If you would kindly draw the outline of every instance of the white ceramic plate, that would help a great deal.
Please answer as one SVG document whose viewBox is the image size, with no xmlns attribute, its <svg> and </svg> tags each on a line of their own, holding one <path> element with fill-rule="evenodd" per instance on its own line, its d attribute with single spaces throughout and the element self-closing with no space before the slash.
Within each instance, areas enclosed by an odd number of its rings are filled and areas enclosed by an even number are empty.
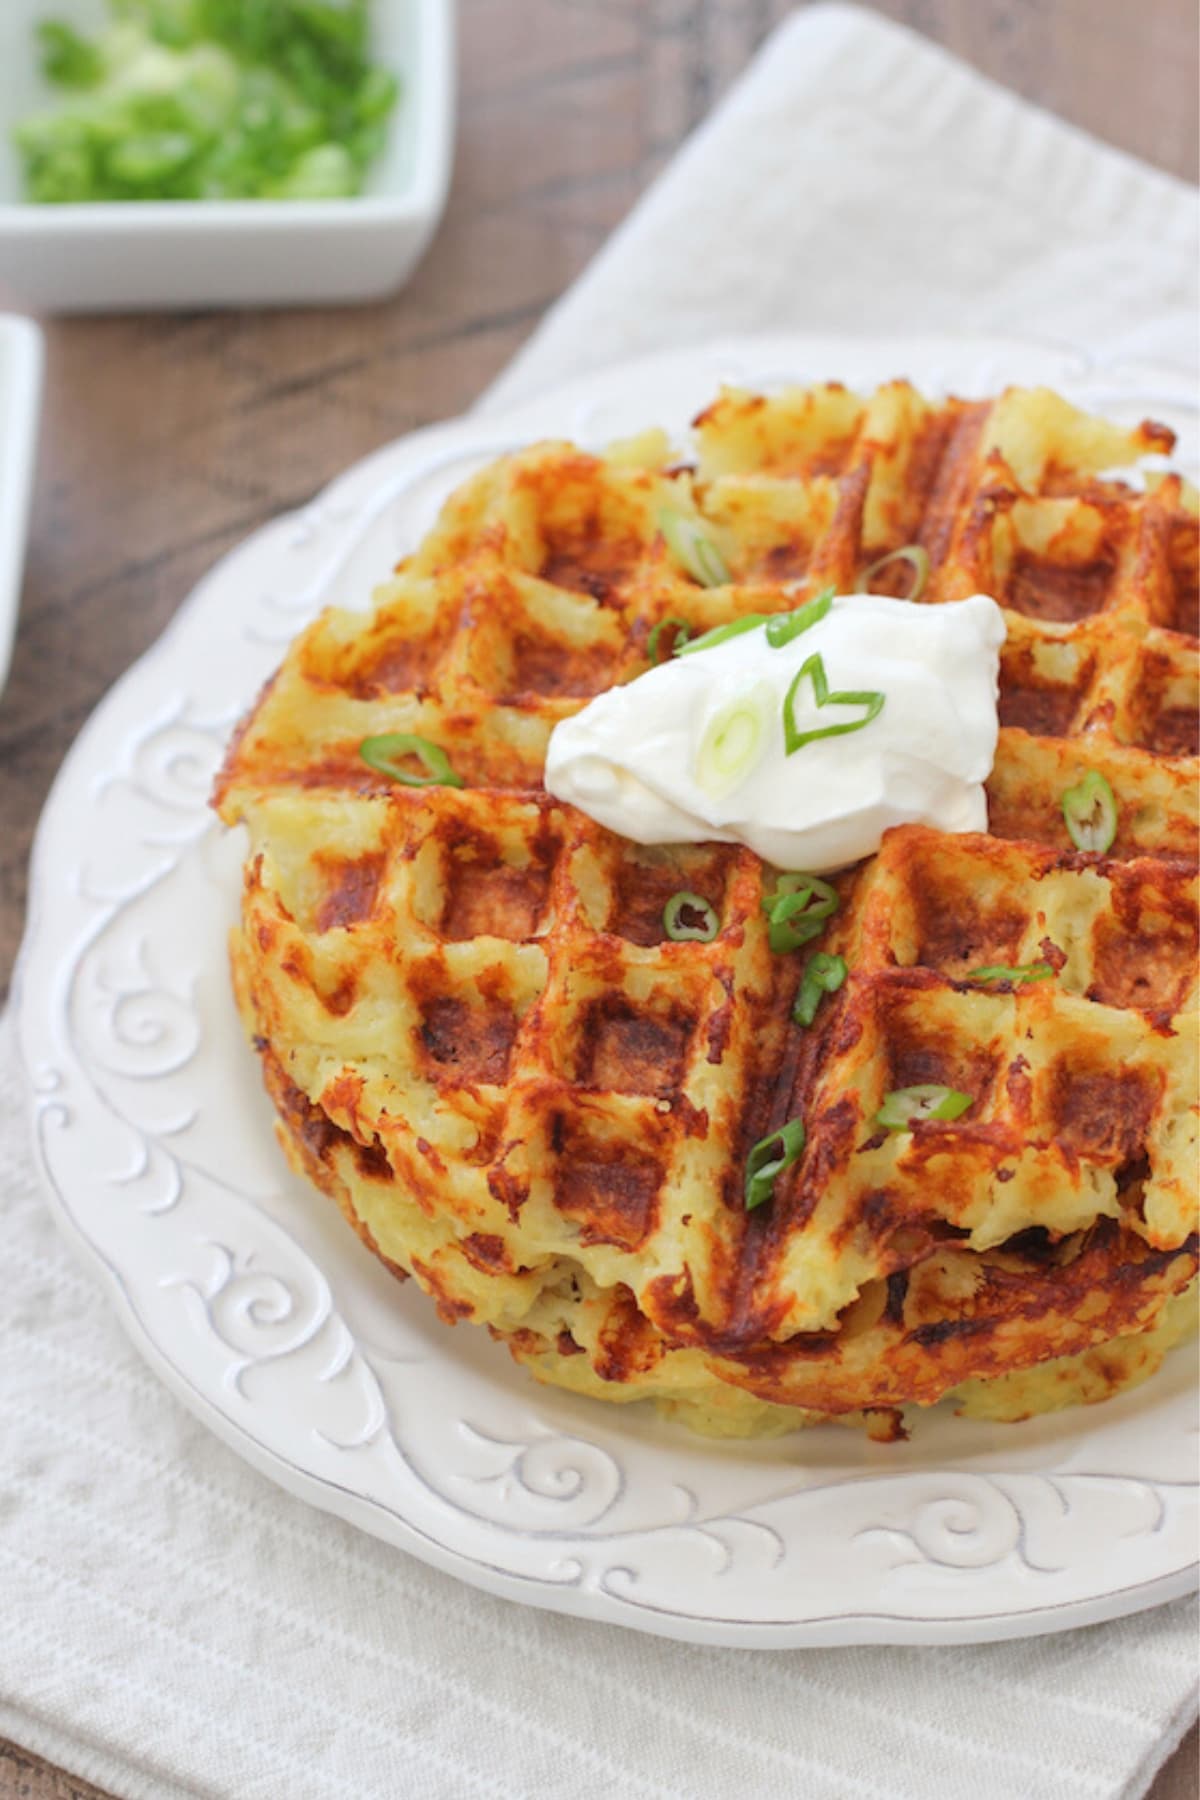
<svg viewBox="0 0 1200 1800">
<path fill-rule="evenodd" d="M 223 939 L 236 911 L 242 843 L 215 826 L 205 799 L 228 733 L 291 636 L 327 601 L 361 605 L 397 556 L 417 541 L 446 491 L 482 460 L 539 435 L 568 434 L 592 445 L 651 421 L 680 427 L 724 377 L 759 384 L 832 375 L 863 386 L 903 371 L 931 389 L 988 393 L 1008 379 L 1042 380 L 1124 419 L 1150 412 L 1177 425 L 1195 456 L 1191 385 L 1165 370 L 1093 367 L 1081 354 L 1008 344 L 795 340 L 728 343 L 608 371 L 548 395 L 517 414 L 438 427 L 387 448 L 343 476 L 305 512 L 275 522 L 223 561 L 194 594 L 164 638 L 118 685 L 81 735 L 50 798 L 36 846 L 31 921 L 20 970 L 20 1031 L 40 1158 L 59 1221 L 104 1277 L 133 1340 L 176 1393 L 247 1459 L 291 1491 L 462 1578 L 512 1598 L 690 1640 L 753 1646 L 969 1641 L 1048 1631 L 1154 1605 L 1191 1587 L 1199 1507 L 1192 1357 L 1176 1353 L 1150 1385 L 1103 1405 L 1004 1428 L 929 1414 L 906 1445 L 877 1446 L 835 1426 L 760 1445 L 709 1444 L 634 1408 L 615 1409 L 536 1387 L 482 1331 L 443 1327 L 420 1292 L 396 1284 L 361 1246 L 329 1203 L 289 1176 L 272 1137 L 272 1116 L 228 993 Z"/>
<path fill-rule="evenodd" d="M 0 691 L 5 685 L 15 633 L 24 566 L 27 526 L 33 485 L 44 348 L 40 332 L 30 320 L 0 314 Z"/>
</svg>

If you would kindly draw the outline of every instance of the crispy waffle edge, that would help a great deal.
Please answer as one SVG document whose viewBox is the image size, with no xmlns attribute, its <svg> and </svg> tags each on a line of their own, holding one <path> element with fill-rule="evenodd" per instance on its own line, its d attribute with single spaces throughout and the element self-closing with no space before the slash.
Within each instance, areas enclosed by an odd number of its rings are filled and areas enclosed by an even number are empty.
<svg viewBox="0 0 1200 1800">
<path fill-rule="evenodd" d="M 1040 390 L 931 405 L 902 382 L 862 399 L 833 384 L 767 398 L 728 390 L 695 421 L 695 461 L 679 462 L 655 435 L 600 459 L 565 445 L 536 446 L 473 477 L 365 615 L 325 614 L 298 640 L 237 733 L 216 786 L 221 817 L 251 825 L 242 922 L 232 944 L 235 987 L 294 1168 L 329 1194 L 393 1274 L 414 1276 L 446 1320 L 484 1323 L 536 1377 L 602 1399 L 648 1398 L 698 1430 L 751 1436 L 835 1416 L 893 1436 L 903 1407 L 951 1399 L 964 1413 L 1005 1419 L 1104 1397 L 1151 1374 L 1195 1314 L 1196 534 L 1193 499 L 1172 475 L 1139 493 L 1102 470 L 1171 445 L 1163 427 L 1107 427 Z M 801 959 L 771 956 L 759 903 L 774 876 L 749 853 L 711 845 L 642 853 L 544 796 L 539 779 L 548 731 L 596 691 L 641 671 L 652 625 L 677 616 L 699 629 L 749 611 L 783 610 L 830 581 L 844 592 L 879 554 L 912 541 L 927 549 L 932 573 L 922 604 L 993 591 L 1007 615 L 990 836 L 966 840 L 907 826 L 838 883 L 842 907 L 818 947 L 845 954 L 852 973 L 808 1034 L 788 1024 Z M 465 788 L 395 789 L 364 765 L 356 745 L 379 730 L 415 731 L 448 746 Z M 870 1126 L 883 1092 L 925 1080 L 960 1087 L 975 1101 L 963 1120 L 890 1138 Z M 1109 855 L 1081 856 L 1064 837 L 1060 793 L 1088 767 L 1107 775 L 1121 820 Z M 720 542 L 734 581 L 706 591 L 671 566 L 655 521 L 664 504 L 692 510 Z M 749 1143 L 801 1113 L 809 1148 L 759 1215 L 744 1214 L 740 1170 Z M 662 943 L 661 905 L 679 886 L 704 893 L 722 920 L 712 945 Z M 971 967 L 1052 959 L 1054 983 L 979 991 Z"/>
</svg>

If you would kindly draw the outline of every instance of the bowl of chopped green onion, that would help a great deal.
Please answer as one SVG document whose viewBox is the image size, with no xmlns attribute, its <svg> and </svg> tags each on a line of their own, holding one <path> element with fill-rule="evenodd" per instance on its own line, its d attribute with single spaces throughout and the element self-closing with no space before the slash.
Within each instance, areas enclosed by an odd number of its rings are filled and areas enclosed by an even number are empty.
<svg viewBox="0 0 1200 1800">
<path fill-rule="evenodd" d="M 454 0 L 5 0 L 0 10 L 0 290 L 30 308 L 55 312 L 352 303 L 394 292 L 417 262 L 443 211 L 452 157 L 454 109 Z"/>
</svg>

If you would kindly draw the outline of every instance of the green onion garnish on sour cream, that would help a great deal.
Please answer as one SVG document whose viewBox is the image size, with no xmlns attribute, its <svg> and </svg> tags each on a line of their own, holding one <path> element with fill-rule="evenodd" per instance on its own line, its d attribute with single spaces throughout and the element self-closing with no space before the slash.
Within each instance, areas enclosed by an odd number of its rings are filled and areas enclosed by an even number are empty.
<svg viewBox="0 0 1200 1800">
<path fill-rule="evenodd" d="M 832 692 L 829 688 L 824 659 L 818 651 L 807 659 L 789 686 L 784 702 L 783 712 L 786 754 L 791 756 L 806 745 L 820 739 L 844 735 L 861 730 L 873 721 L 884 708 L 886 697 L 883 692 L 866 690 Z M 863 711 L 861 718 L 800 731 L 795 723 L 795 704 L 798 692 L 806 678 L 810 680 L 817 706 L 820 710 L 828 705 L 861 706 Z"/>
<path fill-rule="evenodd" d="M 675 655 L 680 657 L 711 649 L 753 630 L 767 621 L 768 614 L 748 614 L 726 624 L 712 628 L 700 636 L 676 647 Z"/>
<path fill-rule="evenodd" d="M 553 727 L 545 758 L 546 791 L 628 840 L 647 845 L 707 842 L 742 843 L 773 868 L 828 874 L 878 850 L 884 831 L 915 820 L 951 833 L 987 830 L 986 788 L 996 749 L 998 653 L 1005 634 L 1004 614 L 986 595 L 928 607 L 872 594 L 839 596 L 822 593 L 790 612 L 727 620 L 668 654 L 642 673 L 603 692 Z M 784 604 L 778 586 L 768 604 Z"/>
<path fill-rule="evenodd" d="M 690 655 L 700 651 L 707 651 L 764 625 L 766 641 L 773 648 L 782 648 L 826 617 L 835 598 L 833 589 L 829 588 L 802 607 L 790 612 L 770 615 L 752 613 L 711 629 L 697 638 L 677 643 L 674 652 L 676 656 Z"/>
<path fill-rule="evenodd" d="M 772 723 L 773 695 L 766 683 L 758 683 L 743 692 L 713 714 L 707 725 L 696 755 L 696 779 L 698 787 L 714 800 L 731 792 L 758 763 L 765 738 Z"/>
<path fill-rule="evenodd" d="M 765 636 L 768 643 L 772 648 L 783 648 L 797 637 L 817 624 L 827 616 L 835 598 L 835 589 L 829 586 L 805 605 L 789 613 L 773 615 L 767 620 Z"/>
</svg>

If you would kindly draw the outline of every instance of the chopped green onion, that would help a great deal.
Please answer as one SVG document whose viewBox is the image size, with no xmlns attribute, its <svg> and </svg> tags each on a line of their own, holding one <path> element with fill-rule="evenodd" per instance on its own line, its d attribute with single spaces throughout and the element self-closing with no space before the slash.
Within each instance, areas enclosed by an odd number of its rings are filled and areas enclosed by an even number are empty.
<svg viewBox="0 0 1200 1800">
<path fill-rule="evenodd" d="M 698 520 L 680 512 L 665 510 L 659 515 L 658 526 L 675 562 L 699 584 L 709 588 L 728 584 L 731 579 L 730 571 L 719 549 L 710 537 L 705 534 Z"/>
<path fill-rule="evenodd" d="M 1055 972 L 1052 964 L 1042 961 L 1018 966 L 992 965 L 977 968 L 969 972 L 967 979 L 974 981 L 996 981 L 1025 982 L 1038 981 L 1053 977 Z"/>
<path fill-rule="evenodd" d="M 771 899 L 768 912 L 769 924 L 768 937 L 771 950 L 778 954 L 788 954 L 820 934 L 826 922 L 838 909 L 839 901 L 836 890 L 829 884 L 814 875 L 782 876 L 779 888 Z"/>
<path fill-rule="evenodd" d="M 699 651 L 712 648 L 728 640 L 752 630 L 767 621 L 767 614 L 748 614 L 738 619 L 712 629 L 682 645 L 677 645 L 674 653 L 678 656 L 689 655 Z"/>
<path fill-rule="evenodd" d="M 914 583 L 907 597 L 910 601 L 917 601 L 927 582 L 930 570 L 929 555 L 923 547 L 914 544 L 888 552 L 869 565 L 860 575 L 855 585 L 856 593 L 866 593 L 870 591 L 870 584 L 874 577 L 890 563 L 899 560 L 908 561 L 914 572 Z"/>
<path fill-rule="evenodd" d="M 94 86 L 102 78 L 105 62 L 94 44 L 74 30 L 69 24 L 59 21 L 45 21 L 37 25 L 36 32 L 40 47 L 42 72 L 48 81 L 64 87 L 82 89 Z"/>
<path fill-rule="evenodd" d="M 776 886 L 771 893 L 763 895 L 760 900 L 761 910 L 769 917 L 781 898 L 811 885 L 819 885 L 832 894 L 834 890 L 818 878 L 805 872 L 788 872 L 778 875 Z"/>
<path fill-rule="evenodd" d="M 463 778 L 454 772 L 444 750 L 425 738 L 409 733 L 392 733 L 369 737 L 360 744 L 359 753 L 368 766 L 402 784 L 415 787 L 447 786 L 460 787 L 464 786 Z M 402 766 L 397 759 L 407 756 L 416 757 L 427 773 L 417 774 Z"/>
<path fill-rule="evenodd" d="M 674 638 L 671 654 L 678 655 L 691 637 L 691 628 L 687 621 L 677 616 L 670 616 L 659 621 L 653 628 L 648 637 L 646 651 L 647 659 L 652 663 L 657 662 L 660 642 L 664 632 L 674 632 Z"/>
<path fill-rule="evenodd" d="M 338 198 L 361 191 L 369 164 L 381 152 L 399 87 L 395 74 L 370 62 L 369 0 L 108 0 L 108 19 L 91 38 L 56 20 L 37 27 L 45 76 L 63 93 L 57 105 L 28 114 L 11 132 L 22 159 L 27 198 L 42 203 L 164 200 Z"/>
<path fill-rule="evenodd" d="M 753 1210 L 771 1198 L 776 1178 L 797 1160 L 804 1148 L 806 1137 L 804 1123 L 798 1118 L 790 1121 L 777 1131 L 759 1140 L 751 1149 L 747 1159 L 745 1177 L 745 1210 Z"/>
<path fill-rule="evenodd" d="M 759 683 L 719 709 L 709 721 L 698 749 L 695 774 L 698 785 L 711 797 L 719 798 L 733 790 L 747 777 L 759 760 L 765 747 L 771 692 L 767 683 Z"/>
<path fill-rule="evenodd" d="M 835 596 L 835 589 L 831 586 L 824 590 L 805 605 L 789 613 L 774 615 L 768 618 L 765 633 L 768 644 L 774 648 L 781 648 L 822 620 L 828 614 Z"/>
<path fill-rule="evenodd" d="M 360 176 L 350 153 L 343 145 L 330 143 L 315 146 L 300 157 L 287 177 L 281 180 L 273 191 L 273 197 L 284 199 L 331 199 L 351 197 L 358 192 Z"/>
<path fill-rule="evenodd" d="M 945 1086 L 923 1084 L 890 1092 L 875 1117 L 875 1122 L 890 1131 L 907 1131 L 916 1123 L 927 1120 L 946 1121 L 957 1119 L 973 1104 L 972 1096 Z"/>
<path fill-rule="evenodd" d="M 880 691 L 830 691 L 823 658 L 820 653 L 815 653 L 806 660 L 790 685 L 784 700 L 783 716 L 785 737 L 785 752 L 789 756 L 814 740 L 856 732 L 870 723 L 883 710 L 886 696 Z M 862 718 L 802 732 L 796 727 L 794 709 L 796 693 L 806 677 L 811 678 L 818 709 L 830 704 L 861 706 L 865 709 Z"/>
<path fill-rule="evenodd" d="M 387 119 L 395 104 L 399 93 L 399 81 L 391 71 L 377 65 L 366 69 L 356 92 L 354 102 L 354 111 L 361 124 L 367 126 L 373 125 Z"/>
<path fill-rule="evenodd" d="M 1086 852 L 1107 852 L 1115 839 L 1118 821 L 1117 805 L 1111 785 L 1099 771 L 1089 770 L 1078 783 L 1062 794 L 1062 808 L 1068 832 L 1076 848 Z"/>
<path fill-rule="evenodd" d="M 193 159 L 197 151 L 193 138 L 181 131 L 162 131 L 128 136 L 111 148 L 108 157 L 108 170 L 114 178 L 131 186 L 147 187 L 157 182 L 168 182 Z"/>
<path fill-rule="evenodd" d="M 662 915 L 664 928 L 667 938 L 672 941 L 692 941 L 711 942 L 719 931 L 719 920 L 715 909 L 701 896 L 689 891 L 678 891 L 668 900 Z M 698 915 L 698 923 L 687 923 L 684 914 Z"/>
<path fill-rule="evenodd" d="M 711 648 L 754 629 L 760 625 L 766 625 L 766 641 L 774 648 L 782 647 L 823 619 L 830 609 L 836 591 L 831 587 L 800 608 L 788 613 L 769 615 L 753 613 L 709 630 L 700 636 L 675 648 L 675 655 L 685 655 Z"/>
<path fill-rule="evenodd" d="M 812 1025 L 823 996 L 834 993 L 843 985 L 848 972 L 846 962 L 841 956 L 816 953 L 808 960 L 793 1008 L 792 1017 L 794 1022 L 806 1028 Z"/>
</svg>

